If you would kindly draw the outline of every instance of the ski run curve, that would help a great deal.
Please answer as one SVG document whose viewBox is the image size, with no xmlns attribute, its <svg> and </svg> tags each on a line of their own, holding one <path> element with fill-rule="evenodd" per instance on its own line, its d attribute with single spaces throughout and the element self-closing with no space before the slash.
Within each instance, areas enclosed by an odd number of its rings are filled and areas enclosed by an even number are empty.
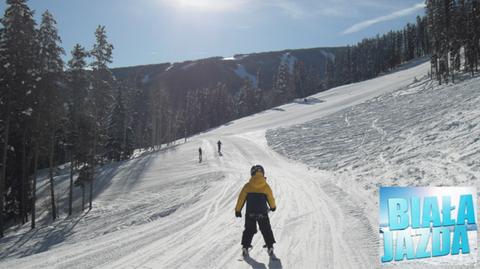
<svg viewBox="0 0 480 269">
<path fill-rule="evenodd" d="M 243 118 L 190 138 L 187 143 L 180 142 L 172 148 L 145 154 L 135 159 L 103 168 L 100 172 L 93 211 L 71 218 L 66 218 L 32 232 L 25 228 L 14 231 L 1 241 L 0 267 L 5 268 L 372 268 L 379 267 L 376 201 L 360 196 L 354 186 L 340 187 L 332 171 L 316 169 L 284 157 L 269 147 L 265 136 L 266 130 L 294 125 L 321 118 L 333 113 L 407 86 L 427 75 L 429 63 L 418 63 L 411 67 L 370 80 L 336 88 L 309 97 L 306 104 L 301 100 Z M 278 260 L 271 260 L 262 247 L 263 239 L 259 232 L 255 235 L 250 258 L 241 261 L 240 242 L 244 219 L 234 218 L 234 208 L 239 192 L 248 179 L 250 166 L 258 163 L 265 167 L 267 180 L 271 186 L 279 209 L 269 215 L 276 240 L 275 251 Z M 202 163 L 198 163 L 197 147 L 202 147 L 204 159 Z M 222 141 L 222 157 L 216 151 L 218 139 Z M 58 188 L 65 188 L 67 180 L 59 179 Z"/>
</svg>

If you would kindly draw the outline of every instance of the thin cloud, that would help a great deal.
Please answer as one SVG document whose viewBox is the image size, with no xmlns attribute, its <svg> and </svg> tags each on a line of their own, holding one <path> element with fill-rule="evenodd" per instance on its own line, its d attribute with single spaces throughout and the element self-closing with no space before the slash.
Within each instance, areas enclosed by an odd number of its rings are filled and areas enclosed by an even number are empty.
<svg viewBox="0 0 480 269">
<path fill-rule="evenodd" d="M 200 12 L 209 12 L 213 13 L 224 12 L 232 12 L 237 11 L 241 9 L 253 0 L 231 0 L 227 1 L 221 0 L 143 0 L 149 2 L 153 5 L 177 9 L 182 9 Z"/>
<path fill-rule="evenodd" d="M 268 10 L 268 14 L 277 12 L 286 16 L 292 19 L 308 19 L 314 17 L 321 16 L 334 18 L 359 16 L 365 8 L 374 8 L 379 9 L 392 8 L 391 0 L 260 0 L 167 0 L 136 0 L 142 2 L 147 2 L 156 7 L 169 8 L 176 10 L 184 10 L 193 12 L 212 13 L 230 13 L 255 12 Z M 410 8 L 405 10 L 401 10 L 386 16 L 398 16 L 396 13 L 408 12 Z"/>
<path fill-rule="evenodd" d="M 293 1 L 285 0 L 279 0 L 275 1 L 272 1 L 271 4 L 275 5 L 279 8 L 285 13 L 289 16 L 296 19 L 301 18 L 305 13 L 305 7 L 302 6 Z"/>
<path fill-rule="evenodd" d="M 260 1 L 256 0 L 136 0 L 148 2 L 152 5 L 159 6 L 181 10 L 188 10 L 197 12 L 220 13 L 232 13 L 255 10 L 255 11 L 268 9 L 269 10 L 275 9 L 287 16 L 294 19 L 300 19 L 307 16 L 318 15 L 324 15 L 333 17 L 344 16 L 350 12 L 352 8 L 352 3 L 347 4 L 341 3 L 337 3 L 338 0 L 263 0 Z"/>
<path fill-rule="evenodd" d="M 337 1 L 339 0 L 324 0 L 320 1 L 316 0 L 301 0 L 303 1 L 295 0 L 263 0 L 262 2 L 265 6 L 269 6 L 277 8 L 285 14 L 290 17 L 294 19 L 301 19 L 307 17 L 322 15 L 322 16 L 335 17 L 343 17 L 352 12 L 352 2 L 346 5 Z"/>
<path fill-rule="evenodd" d="M 376 24 L 387 21 L 402 17 L 413 13 L 421 9 L 425 8 L 425 3 L 418 3 L 420 4 L 416 4 L 411 7 L 393 12 L 393 13 L 372 19 L 360 22 L 356 24 L 355 24 L 343 31 L 343 34 L 348 34 L 360 31 L 373 25 Z"/>
</svg>

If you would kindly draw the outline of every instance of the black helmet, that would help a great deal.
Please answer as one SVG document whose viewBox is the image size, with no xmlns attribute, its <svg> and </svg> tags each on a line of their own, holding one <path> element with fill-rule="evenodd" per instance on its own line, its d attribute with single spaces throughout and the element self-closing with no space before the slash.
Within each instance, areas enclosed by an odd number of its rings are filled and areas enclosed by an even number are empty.
<svg viewBox="0 0 480 269">
<path fill-rule="evenodd" d="M 265 175 L 264 168 L 260 165 L 257 164 L 257 165 L 252 166 L 251 171 L 250 169 L 251 175 L 252 176 L 254 176 L 257 171 L 263 172 L 261 173 Z"/>
</svg>

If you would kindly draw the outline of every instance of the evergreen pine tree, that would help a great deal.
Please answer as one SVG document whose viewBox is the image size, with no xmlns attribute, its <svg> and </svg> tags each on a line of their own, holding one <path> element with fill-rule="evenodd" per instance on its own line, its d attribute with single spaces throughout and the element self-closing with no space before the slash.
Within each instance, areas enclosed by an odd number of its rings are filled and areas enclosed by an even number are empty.
<svg viewBox="0 0 480 269">
<path fill-rule="evenodd" d="M 115 105 L 109 119 L 108 128 L 108 135 L 106 147 L 107 153 L 107 157 L 112 160 L 118 161 L 128 159 L 132 153 L 133 149 L 132 140 L 132 133 L 131 129 L 127 124 L 126 119 L 127 117 L 121 90 L 118 90 L 118 94 L 117 96 Z"/>
<path fill-rule="evenodd" d="M 49 173 L 52 210 L 52 218 L 56 219 L 56 210 L 53 174 L 54 158 L 54 152 L 61 116 L 63 114 L 62 95 L 59 85 L 63 75 L 63 61 L 61 57 L 64 51 L 60 46 L 61 41 L 56 28 L 56 22 L 51 13 L 47 10 L 42 15 L 42 22 L 38 31 L 39 49 L 39 59 L 41 80 L 39 81 L 37 105 L 38 110 L 36 123 L 38 130 L 37 140 L 36 143 L 42 143 L 41 139 L 42 135 L 47 135 L 44 140 L 43 143 L 48 144 Z M 35 224 L 35 189 L 34 190 L 32 209 L 32 229 Z M 34 177 L 34 187 L 36 186 Z"/>
<path fill-rule="evenodd" d="M 293 98 L 290 73 L 289 72 L 289 68 L 287 62 L 281 62 L 278 68 L 277 74 L 274 79 L 275 85 L 274 83 L 273 96 L 273 106 L 280 105 Z"/>
<path fill-rule="evenodd" d="M 73 188 L 74 184 L 73 179 L 78 164 L 84 165 L 91 161 L 93 152 L 93 129 L 94 122 L 91 105 L 88 99 L 90 96 L 88 91 L 89 80 L 89 76 L 86 70 L 87 65 L 86 60 L 88 53 L 81 45 L 76 44 L 71 52 L 71 58 L 68 62 L 68 93 L 66 101 L 68 109 L 67 128 L 67 133 L 66 133 L 68 149 L 70 156 L 70 174 L 69 197 L 69 207 L 68 214 L 71 215 L 73 210 Z"/>
<path fill-rule="evenodd" d="M 335 84 L 334 77 L 334 64 L 331 60 L 327 59 L 325 59 L 326 63 L 325 72 L 324 78 L 325 76 L 325 83 L 324 87 L 327 89 L 328 89 L 332 88 Z"/>
<path fill-rule="evenodd" d="M 93 90 L 91 91 L 93 104 L 94 130 L 94 141 L 92 158 L 91 162 L 92 176 L 90 184 L 89 203 L 89 208 L 92 209 L 93 187 L 93 183 L 95 172 L 96 159 L 97 155 L 103 155 L 105 144 L 104 138 L 106 137 L 106 125 L 108 114 L 110 110 L 110 104 L 113 103 L 113 90 L 114 79 L 107 65 L 112 62 L 112 57 L 113 45 L 108 42 L 105 27 L 103 26 L 98 26 L 95 33 L 96 41 L 90 54 L 93 58 L 91 65 L 93 69 Z"/>
<path fill-rule="evenodd" d="M 237 112 L 237 116 L 240 117 L 246 116 L 254 112 L 255 112 L 255 102 L 256 104 L 255 96 L 255 92 L 253 88 L 250 80 L 246 79 L 243 86 L 239 91 L 238 101 L 236 102 Z"/>
<path fill-rule="evenodd" d="M 306 73 L 305 66 L 304 62 L 300 61 L 296 61 L 293 68 L 294 92 L 294 97 L 298 97 L 302 98 L 307 96 L 306 81 Z"/>
<path fill-rule="evenodd" d="M 0 43 L 1 56 L 3 65 L 2 88 L 2 95 L 3 109 L 2 113 L 3 131 L 2 138 L 3 142 L 2 163 L 2 168 L 0 176 L 0 236 L 3 236 L 4 220 L 4 213 L 7 211 L 19 216 L 22 222 L 26 221 L 28 208 L 27 201 L 29 189 L 27 180 L 28 172 L 28 158 L 31 142 L 32 123 L 35 115 L 34 106 L 37 96 L 36 88 L 39 77 L 38 66 L 38 45 L 37 41 L 36 24 L 33 18 L 33 12 L 28 6 L 26 0 L 7 0 L 7 7 L 1 21 L 3 26 Z M 4 202 L 5 188 L 12 190 Z M 8 152 L 11 147 L 16 148 L 15 152 Z M 7 164 L 10 170 L 7 174 Z"/>
</svg>

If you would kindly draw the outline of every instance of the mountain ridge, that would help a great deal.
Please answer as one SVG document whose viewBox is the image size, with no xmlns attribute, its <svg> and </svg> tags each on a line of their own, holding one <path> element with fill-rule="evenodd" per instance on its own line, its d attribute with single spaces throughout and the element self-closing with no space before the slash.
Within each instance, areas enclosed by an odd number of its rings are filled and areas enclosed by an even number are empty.
<svg viewBox="0 0 480 269">
<path fill-rule="evenodd" d="M 128 86 L 145 90 L 164 88 L 171 97 L 174 105 L 182 105 L 187 92 L 198 89 L 215 87 L 219 83 L 225 84 L 227 89 L 234 95 L 245 83 L 246 78 L 255 87 L 267 92 L 272 91 L 275 81 L 275 77 L 281 64 L 285 57 L 290 57 L 289 70 L 291 74 L 296 64 L 301 64 L 306 72 L 313 80 L 309 90 L 309 94 L 325 90 L 321 82 L 324 77 L 327 60 L 334 60 L 335 52 L 345 47 L 318 47 L 316 48 L 293 49 L 245 54 L 236 54 L 231 57 L 225 57 L 217 56 L 195 60 L 189 60 L 181 62 L 152 64 L 113 68 L 112 72 L 119 81 Z"/>
</svg>

